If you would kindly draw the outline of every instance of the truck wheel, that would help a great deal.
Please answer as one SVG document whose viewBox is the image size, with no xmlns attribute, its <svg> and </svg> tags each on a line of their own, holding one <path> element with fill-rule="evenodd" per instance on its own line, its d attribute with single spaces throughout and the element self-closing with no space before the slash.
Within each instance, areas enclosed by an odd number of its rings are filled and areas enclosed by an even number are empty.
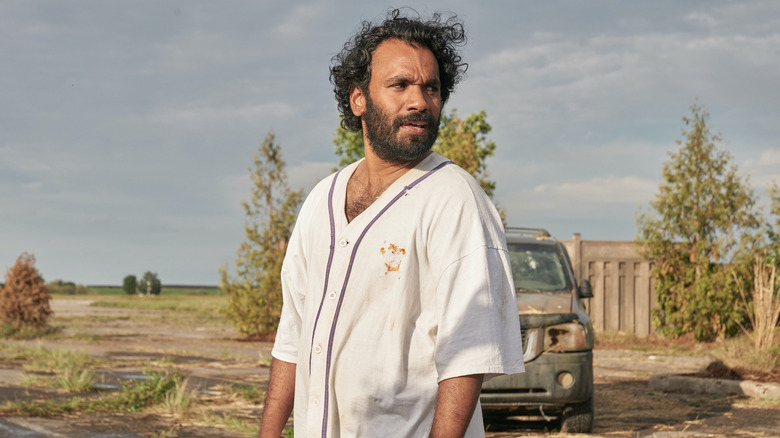
<svg viewBox="0 0 780 438">
<path fill-rule="evenodd" d="M 594 405 L 593 395 L 589 400 L 585 402 L 576 404 L 568 405 L 564 408 L 561 417 L 561 432 L 568 433 L 591 433 L 593 425 Z"/>
</svg>

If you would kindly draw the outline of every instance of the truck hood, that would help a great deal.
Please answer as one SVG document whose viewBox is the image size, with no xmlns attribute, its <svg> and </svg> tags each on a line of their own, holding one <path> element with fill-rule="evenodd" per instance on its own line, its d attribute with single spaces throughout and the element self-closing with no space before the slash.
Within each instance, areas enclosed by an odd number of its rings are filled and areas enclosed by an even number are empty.
<svg viewBox="0 0 780 438">
<path fill-rule="evenodd" d="M 547 294 L 523 293 L 517 293 L 516 298 L 519 315 L 563 314 L 572 312 L 572 299 L 570 295 L 566 294 L 555 295 Z"/>
</svg>

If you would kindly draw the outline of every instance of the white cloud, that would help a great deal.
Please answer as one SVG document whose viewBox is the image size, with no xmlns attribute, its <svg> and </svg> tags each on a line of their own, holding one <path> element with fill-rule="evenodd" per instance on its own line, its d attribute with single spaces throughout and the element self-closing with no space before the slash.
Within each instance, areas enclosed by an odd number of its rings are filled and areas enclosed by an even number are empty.
<svg viewBox="0 0 780 438">
<path fill-rule="evenodd" d="M 763 84 L 780 73 L 780 57 L 766 55 L 775 52 L 780 43 L 780 33 L 746 35 L 735 29 L 716 33 L 648 32 L 631 35 L 601 34 L 574 40 L 567 34 L 536 34 L 473 62 L 465 100 L 487 99 L 495 105 L 489 111 L 512 123 L 516 128 L 525 129 L 559 125 L 563 119 L 569 125 L 608 123 L 616 112 L 633 116 L 635 124 L 658 118 L 659 111 L 668 111 L 669 104 L 686 105 L 698 95 L 705 103 L 714 101 L 716 97 L 740 108 L 759 107 L 776 110 L 776 103 L 780 97 L 780 89 L 766 89 Z"/>
<path fill-rule="evenodd" d="M 774 181 L 780 184 L 780 147 L 761 151 L 758 159 L 751 158 L 746 160 L 742 168 L 750 177 L 750 182 L 758 191 L 763 192 Z"/>
<path fill-rule="evenodd" d="M 573 203 L 586 204 L 613 204 L 618 203 L 635 205 L 651 198 L 658 186 L 656 181 L 629 176 L 609 176 L 594 178 L 588 181 L 580 181 L 560 183 L 549 183 L 541 184 L 532 189 L 535 198 L 542 198 L 555 202 L 559 202 L 563 205 L 569 206 Z"/>
</svg>

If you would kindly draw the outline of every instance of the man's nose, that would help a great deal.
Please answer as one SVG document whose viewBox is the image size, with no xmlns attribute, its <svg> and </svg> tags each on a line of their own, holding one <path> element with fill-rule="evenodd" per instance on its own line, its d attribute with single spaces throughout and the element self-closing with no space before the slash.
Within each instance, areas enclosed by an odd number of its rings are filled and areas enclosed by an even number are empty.
<svg viewBox="0 0 780 438">
<path fill-rule="evenodd" d="M 407 102 L 406 109 L 409 111 L 416 111 L 423 112 L 428 111 L 431 104 L 430 99 L 423 85 L 413 85 L 408 87 L 407 92 Z"/>
</svg>

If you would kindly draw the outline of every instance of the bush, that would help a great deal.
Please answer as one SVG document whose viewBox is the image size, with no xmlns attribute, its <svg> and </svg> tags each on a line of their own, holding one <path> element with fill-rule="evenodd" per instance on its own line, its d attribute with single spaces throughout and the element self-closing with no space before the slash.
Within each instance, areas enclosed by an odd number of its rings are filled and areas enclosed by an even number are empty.
<svg viewBox="0 0 780 438">
<path fill-rule="evenodd" d="M 136 276 L 131 274 L 124 277 L 123 282 L 123 289 L 126 293 L 131 295 L 136 293 L 137 285 L 137 280 Z"/>
<path fill-rule="evenodd" d="M 62 280 L 57 280 L 48 283 L 47 288 L 50 294 L 82 295 L 89 293 L 89 289 L 82 285 L 78 285 L 72 282 L 66 282 Z"/>
<path fill-rule="evenodd" d="M 25 253 L 18 258 L 14 266 L 7 270 L 6 279 L 6 284 L 0 291 L 0 320 L 16 330 L 29 327 L 36 328 L 45 327 L 52 312 L 50 306 L 50 295 L 43 279 L 35 267 L 35 255 Z"/>
</svg>

